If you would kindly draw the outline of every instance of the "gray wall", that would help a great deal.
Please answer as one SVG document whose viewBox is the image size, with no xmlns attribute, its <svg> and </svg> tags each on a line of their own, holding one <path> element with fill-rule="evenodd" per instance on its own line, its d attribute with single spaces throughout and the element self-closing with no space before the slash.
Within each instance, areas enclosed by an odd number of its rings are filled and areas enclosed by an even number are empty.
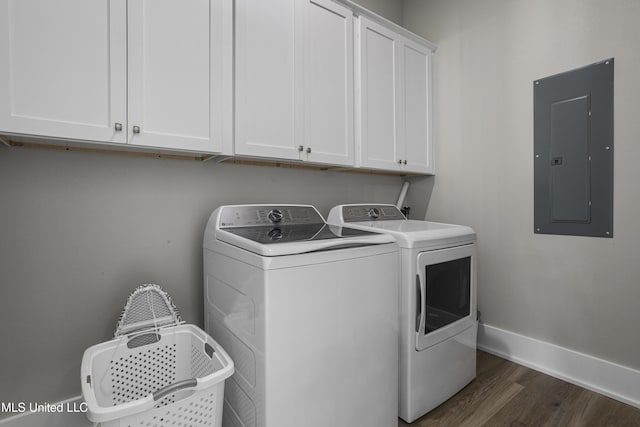
<svg viewBox="0 0 640 427">
<path fill-rule="evenodd" d="M 186 321 L 203 326 L 202 287 L 202 235 L 209 215 L 218 205 L 238 203 L 313 203 L 325 216 L 334 204 L 372 201 L 394 202 L 399 192 L 403 178 L 349 173 L 220 164 L 71 152 L 0 148 L 0 197 L 2 201 L 0 232 L 0 402 L 53 402 L 80 394 L 79 367 L 83 351 L 91 345 L 110 339 L 117 319 L 131 290 L 142 283 L 159 283 L 170 293 Z"/>
<path fill-rule="evenodd" d="M 512 0 L 405 0 L 404 26 L 438 45 L 435 73 L 435 109 L 437 174 L 426 218 L 468 224 L 477 230 L 479 241 L 479 307 L 486 324 L 542 340 L 640 370 L 640 342 L 637 328 L 640 323 L 640 265 L 637 246 L 640 239 L 640 196 L 637 173 L 640 156 L 638 106 L 640 95 L 640 52 L 638 48 L 640 3 L 636 0 L 602 1 Z M 614 239 L 533 235 L 533 80 L 596 62 L 615 56 Z"/>
</svg>

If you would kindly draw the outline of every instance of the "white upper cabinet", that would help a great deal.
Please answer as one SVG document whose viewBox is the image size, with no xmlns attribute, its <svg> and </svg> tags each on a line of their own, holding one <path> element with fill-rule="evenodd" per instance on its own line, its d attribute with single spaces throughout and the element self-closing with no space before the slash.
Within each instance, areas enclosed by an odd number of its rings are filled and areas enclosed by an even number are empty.
<svg viewBox="0 0 640 427">
<path fill-rule="evenodd" d="M 221 0 L 0 0 L 0 55 L 6 59 L 0 66 L 0 131 L 54 137 L 204 152 L 220 152 L 223 147 L 223 139 L 231 135 L 230 116 L 223 113 L 231 104 L 231 88 L 223 82 L 232 79 L 222 58 L 231 58 L 231 41 L 225 46 L 225 30 L 231 33 L 231 14 Z"/>
<path fill-rule="evenodd" d="M 400 127 L 396 125 L 400 114 L 399 109 L 402 103 L 401 96 L 400 80 L 397 76 L 400 66 L 400 48 L 397 34 L 389 29 L 360 16 L 359 21 L 359 30 L 360 42 L 358 54 L 359 70 L 359 128 L 358 137 L 360 161 L 361 166 L 385 169 L 398 169 L 397 162 L 404 152 L 402 144 L 403 138 Z"/>
<path fill-rule="evenodd" d="M 236 126 L 235 153 L 244 155 L 306 161 L 325 164 L 354 165 L 353 88 L 353 15 L 349 8 L 328 0 L 236 0 Z"/>
<path fill-rule="evenodd" d="M 120 142 L 126 142 L 122 132 L 115 132 L 115 122 L 126 124 L 126 1 L 46 0 L 0 0 L 0 104 L 0 131 L 74 139 Z"/>
<path fill-rule="evenodd" d="M 432 147 L 431 63 L 434 46 L 351 2 L 335 0 L 0 0 L 0 133 L 158 149 L 268 158 L 406 173 L 434 173 Z"/>
<path fill-rule="evenodd" d="M 353 14 L 351 10 L 329 0 L 305 0 L 301 5 L 302 13 L 300 18 L 303 44 L 298 55 L 298 68 L 302 70 L 302 130 L 300 141 L 304 148 L 305 160 L 342 165 L 354 165 L 354 93 Z"/>
<path fill-rule="evenodd" d="M 359 40 L 357 56 L 359 71 L 357 146 L 357 165 L 363 167 L 413 173 L 433 173 L 431 122 L 431 58 L 433 52 L 431 48 L 413 41 L 385 26 L 361 16 L 359 20 Z"/>
<path fill-rule="evenodd" d="M 431 62 L 433 52 L 430 48 L 407 39 L 403 41 L 401 58 L 403 101 L 404 147 L 403 166 L 407 172 L 434 173 L 432 127 Z"/>
<path fill-rule="evenodd" d="M 235 153 L 289 159 L 298 159 L 298 152 L 294 134 L 294 0 L 236 0 L 236 43 L 235 47 L 236 63 L 235 75 L 236 79 Z"/>
<path fill-rule="evenodd" d="M 222 150 L 223 133 L 223 111 L 231 107 L 230 94 L 231 88 L 224 85 L 224 28 L 222 2 L 214 0 L 128 0 L 128 140 L 129 144 L 167 148 L 176 148 L 201 152 L 218 152 Z"/>
</svg>

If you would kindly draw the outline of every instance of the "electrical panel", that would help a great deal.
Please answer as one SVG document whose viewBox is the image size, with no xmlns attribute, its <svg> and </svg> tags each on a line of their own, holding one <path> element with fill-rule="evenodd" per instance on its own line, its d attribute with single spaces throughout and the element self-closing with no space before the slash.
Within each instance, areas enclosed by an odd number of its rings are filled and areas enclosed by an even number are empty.
<svg viewBox="0 0 640 427">
<path fill-rule="evenodd" d="M 534 98 L 534 233 L 608 237 L 613 237 L 613 100 L 614 62 L 613 58 L 589 66 L 533 81 Z"/>
</svg>

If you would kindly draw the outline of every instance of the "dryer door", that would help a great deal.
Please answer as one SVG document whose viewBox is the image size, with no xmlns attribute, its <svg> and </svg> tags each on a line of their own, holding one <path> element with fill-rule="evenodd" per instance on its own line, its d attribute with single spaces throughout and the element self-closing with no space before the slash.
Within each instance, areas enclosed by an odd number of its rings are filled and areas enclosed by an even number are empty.
<svg viewBox="0 0 640 427">
<path fill-rule="evenodd" d="M 476 321 L 476 296 L 477 292 L 476 277 L 476 254 L 475 243 L 446 249 L 423 252 L 418 254 L 417 262 L 416 290 L 419 303 L 416 308 L 416 350 L 420 351 L 439 343 L 457 334 L 474 325 Z"/>
</svg>

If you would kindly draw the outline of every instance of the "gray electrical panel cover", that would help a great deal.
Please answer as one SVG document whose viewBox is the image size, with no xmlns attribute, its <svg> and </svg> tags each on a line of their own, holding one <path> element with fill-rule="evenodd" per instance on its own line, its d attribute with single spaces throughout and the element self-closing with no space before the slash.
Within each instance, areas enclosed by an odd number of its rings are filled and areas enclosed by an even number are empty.
<svg viewBox="0 0 640 427">
<path fill-rule="evenodd" d="M 534 232 L 542 234 L 556 234 L 607 237 L 613 237 L 613 103 L 614 59 L 609 59 L 586 67 L 534 81 Z"/>
</svg>

